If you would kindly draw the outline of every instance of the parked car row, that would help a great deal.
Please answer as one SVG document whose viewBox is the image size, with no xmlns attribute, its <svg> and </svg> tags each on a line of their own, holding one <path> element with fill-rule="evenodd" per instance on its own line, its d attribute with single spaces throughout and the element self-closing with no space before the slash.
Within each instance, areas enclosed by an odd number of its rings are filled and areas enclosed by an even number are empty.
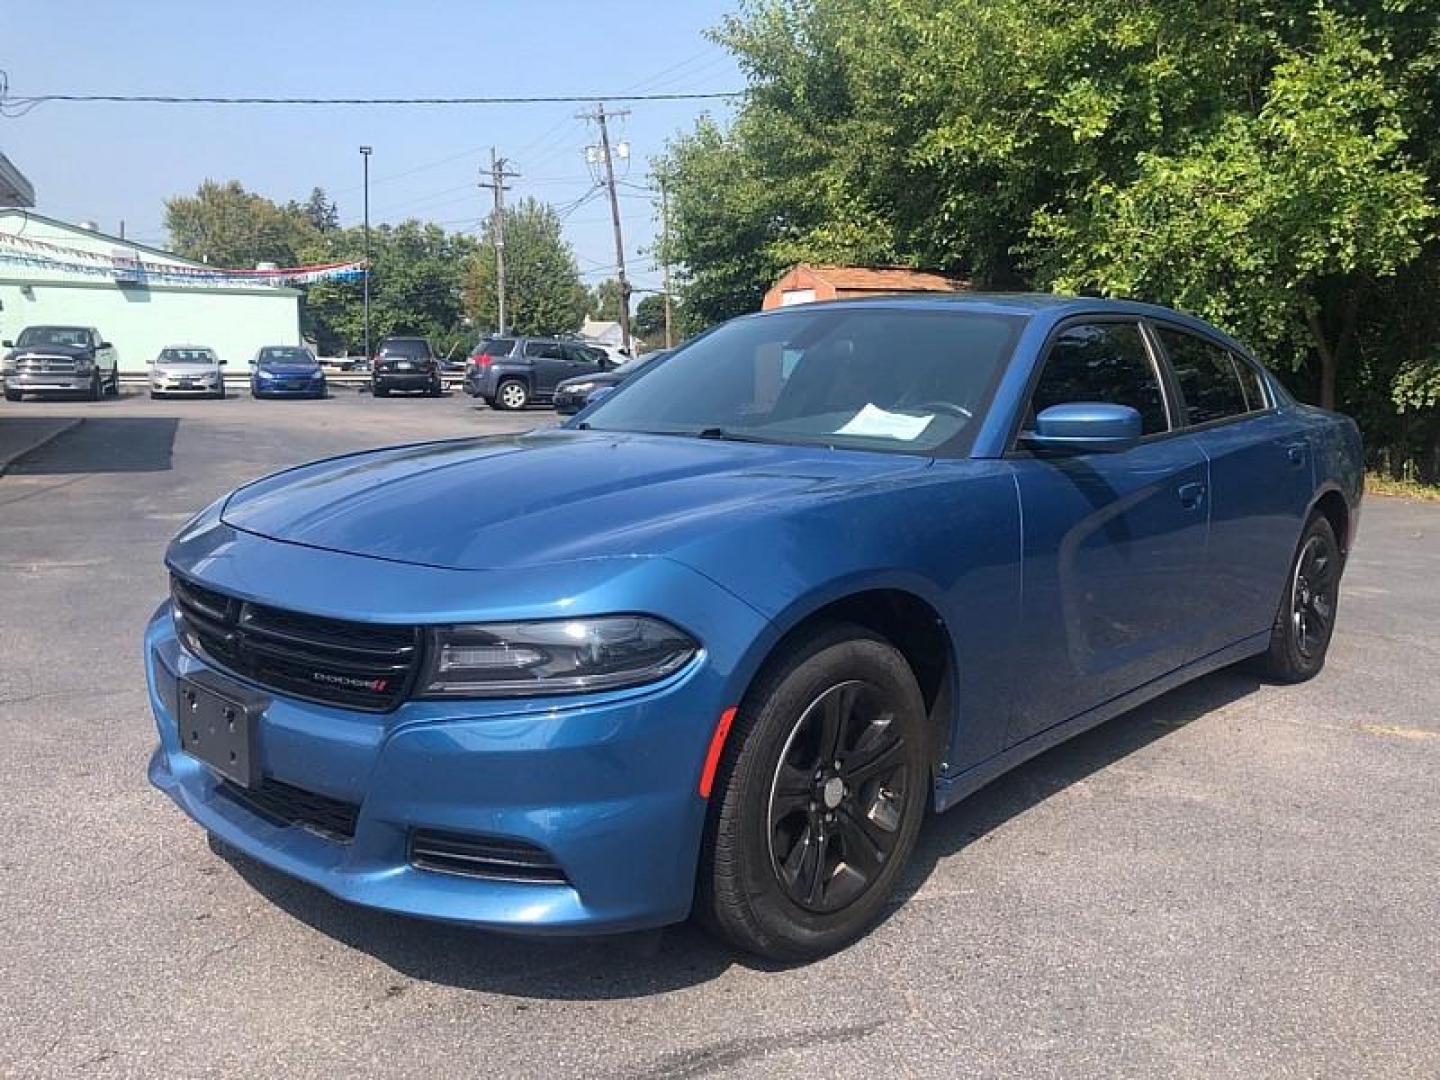
<svg viewBox="0 0 1440 1080">
<path fill-rule="evenodd" d="M 462 378 L 465 392 L 496 409 L 519 410 L 532 405 L 553 405 L 562 415 L 571 415 L 613 390 L 665 354 L 660 350 L 632 359 L 593 344 L 561 337 L 493 336 L 482 341 L 464 363 L 438 357 L 425 337 L 396 335 L 382 339 L 373 358 L 347 357 L 340 371 L 369 375 L 369 392 L 376 398 L 399 392 L 439 397 L 450 379 Z M 8 341 L 0 372 L 7 401 L 20 401 L 25 394 L 80 393 L 94 399 L 120 391 L 117 352 L 94 327 L 37 326 L 24 329 L 15 343 Z M 185 343 L 164 348 L 149 367 L 149 397 L 156 399 L 177 396 L 225 397 L 224 359 L 211 347 Z M 328 391 L 325 369 L 310 349 L 302 346 L 265 346 L 250 361 L 249 388 L 253 397 L 325 397 Z"/>
</svg>

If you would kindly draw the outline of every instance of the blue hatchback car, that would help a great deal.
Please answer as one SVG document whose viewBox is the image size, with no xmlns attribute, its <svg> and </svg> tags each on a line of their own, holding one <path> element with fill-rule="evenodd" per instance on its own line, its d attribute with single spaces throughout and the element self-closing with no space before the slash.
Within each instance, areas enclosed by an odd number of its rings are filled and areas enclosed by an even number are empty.
<svg viewBox="0 0 1440 1080">
<path fill-rule="evenodd" d="M 253 398 L 289 397 L 323 398 L 327 396 L 327 382 L 322 368 L 315 356 L 305 347 L 269 346 L 260 348 L 251 362 L 251 392 Z"/>
<path fill-rule="evenodd" d="M 1295 402 L 1240 344 L 1198 320 L 1158 307 L 1090 299 L 975 295 L 816 304 L 736 319 L 689 343 L 559 429 L 395 447 L 300 466 L 237 489 L 196 516 L 168 548 L 172 592 L 146 630 L 145 659 L 159 738 L 149 777 L 202 827 L 255 859 L 360 905 L 526 934 L 616 931 L 698 917 L 733 944 L 771 958 L 805 959 L 845 946 L 879 916 L 911 852 L 927 806 L 942 811 L 1019 762 L 1189 679 L 1246 660 L 1278 680 L 1300 681 L 1321 669 L 1334 625 L 1341 572 L 1355 535 L 1362 490 L 1360 437 L 1349 419 Z"/>
</svg>

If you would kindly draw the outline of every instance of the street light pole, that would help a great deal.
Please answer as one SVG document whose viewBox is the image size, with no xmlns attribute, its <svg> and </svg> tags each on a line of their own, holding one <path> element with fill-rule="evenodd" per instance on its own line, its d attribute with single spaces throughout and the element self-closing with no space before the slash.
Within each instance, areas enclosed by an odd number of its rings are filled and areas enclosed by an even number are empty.
<svg viewBox="0 0 1440 1080">
<path fill-rule="evenodd" d="M 363 145 L 358 148 L 363 160 L 364 192 L 363 200 L 364 208 L 364 243 L 365 271 L 363 279 L 364 311 L 364 341 L 366 362 L 371 361 L 370 310 L 370 233 L 368 204 L 369 200 L 368 183 L 368 163 L 372 150 L 370 146 Z"/>
</svg>

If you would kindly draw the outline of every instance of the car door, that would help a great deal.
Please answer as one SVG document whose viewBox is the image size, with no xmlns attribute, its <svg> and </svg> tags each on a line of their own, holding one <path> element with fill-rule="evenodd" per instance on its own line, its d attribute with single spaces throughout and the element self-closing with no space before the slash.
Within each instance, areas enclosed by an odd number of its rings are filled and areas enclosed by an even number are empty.
<svg viewBox="0 0 1440 1080">
<path fill-rule="evenodd" d="M 1206 460 L 1194 437 L 1180 430 L 1173 396 L 1152 345 L 1133 319 L 1083 319 L 1062 324 L 1050 339 L 1012 457 L 1023 522 L 1022 646 L 1025 664 L 1013 697 L 1009 741 L 1013 744 L 1097 706 L 1195 659 L 1201 645 L 1192 618 L 1201 593 L 1208 524 Z M 1128 451 L 1039 456 L 1024 450 L 1024 430 L 1033 426 L 1035 414 L 1051 405 L 1088 401 L 1130 405 L 1142 414 L 1142 439 Z"/>
<path fill-rule="evenodd" d="M 552 396 L 556 385 L 571 374 L 570 365 L 564 346 L 559 342 L 527 341 L 525 347 L 525 354 L 531 364 L 534 382 L 534 391 L 538 396 L 547 397 Z"/>
<path fill-rule="evenodd" d="M 1160 321 L 1150 323 L 1177 385 L 1184 418 L 1210 465 L 1210 531 L 1206 588 L 1199 616 L 1207 623 L 1210 649 L 1218 649 L 1252 635 L 1269 632 L 1314 485 L 1308 444 L 1294 423 L 1274 407 L 1274 396 L 1263 373 L 1247 359 L 1223 343 L 1197 331 Z"/>
</svg>

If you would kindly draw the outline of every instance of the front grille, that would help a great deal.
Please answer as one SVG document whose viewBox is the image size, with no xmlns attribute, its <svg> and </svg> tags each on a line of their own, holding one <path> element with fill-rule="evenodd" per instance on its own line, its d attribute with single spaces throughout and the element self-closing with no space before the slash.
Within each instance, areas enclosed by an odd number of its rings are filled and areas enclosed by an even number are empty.
<svg viewBox="0 0 1440 1080">
<path fill-rule="evenodd" d="M 327 838 L 349 843 L 354 836 L 359 806 L 267 778 L 259 787 L 245 788 L 226 779 L 217 786 L 223 795 L 255 814 L 277 824 L 302 826 Z"/>
<path fill-rule="evenodd" d="M 266 687 L 291 696 L 371 712 L 386 712 L 396 707 L 407 695 L 417 674 L 420 657 L 419 627 L 358 623 L 309 615 L 242 601 L 172 575 L 172 593 L 177 634 L 188 648 L 222 667 Z"/>
<path fill-rule="evenodd" d="M 15 362 L 17 371 L 28 374 L 74 374 L 79 365 L 74 358 L 55 356 L 31 356 L 19 357 Z"/>
<path fill-rule="evenodd" d="M 562 884 L 568 882 L 564 872 L 549 854 L 541 848 L 525 841 L 489 836 L 470 836 L 418 829 L 411 837 L 410 863 L 417 868 L 485 879 L 529 883 Z"/>
</svg>

